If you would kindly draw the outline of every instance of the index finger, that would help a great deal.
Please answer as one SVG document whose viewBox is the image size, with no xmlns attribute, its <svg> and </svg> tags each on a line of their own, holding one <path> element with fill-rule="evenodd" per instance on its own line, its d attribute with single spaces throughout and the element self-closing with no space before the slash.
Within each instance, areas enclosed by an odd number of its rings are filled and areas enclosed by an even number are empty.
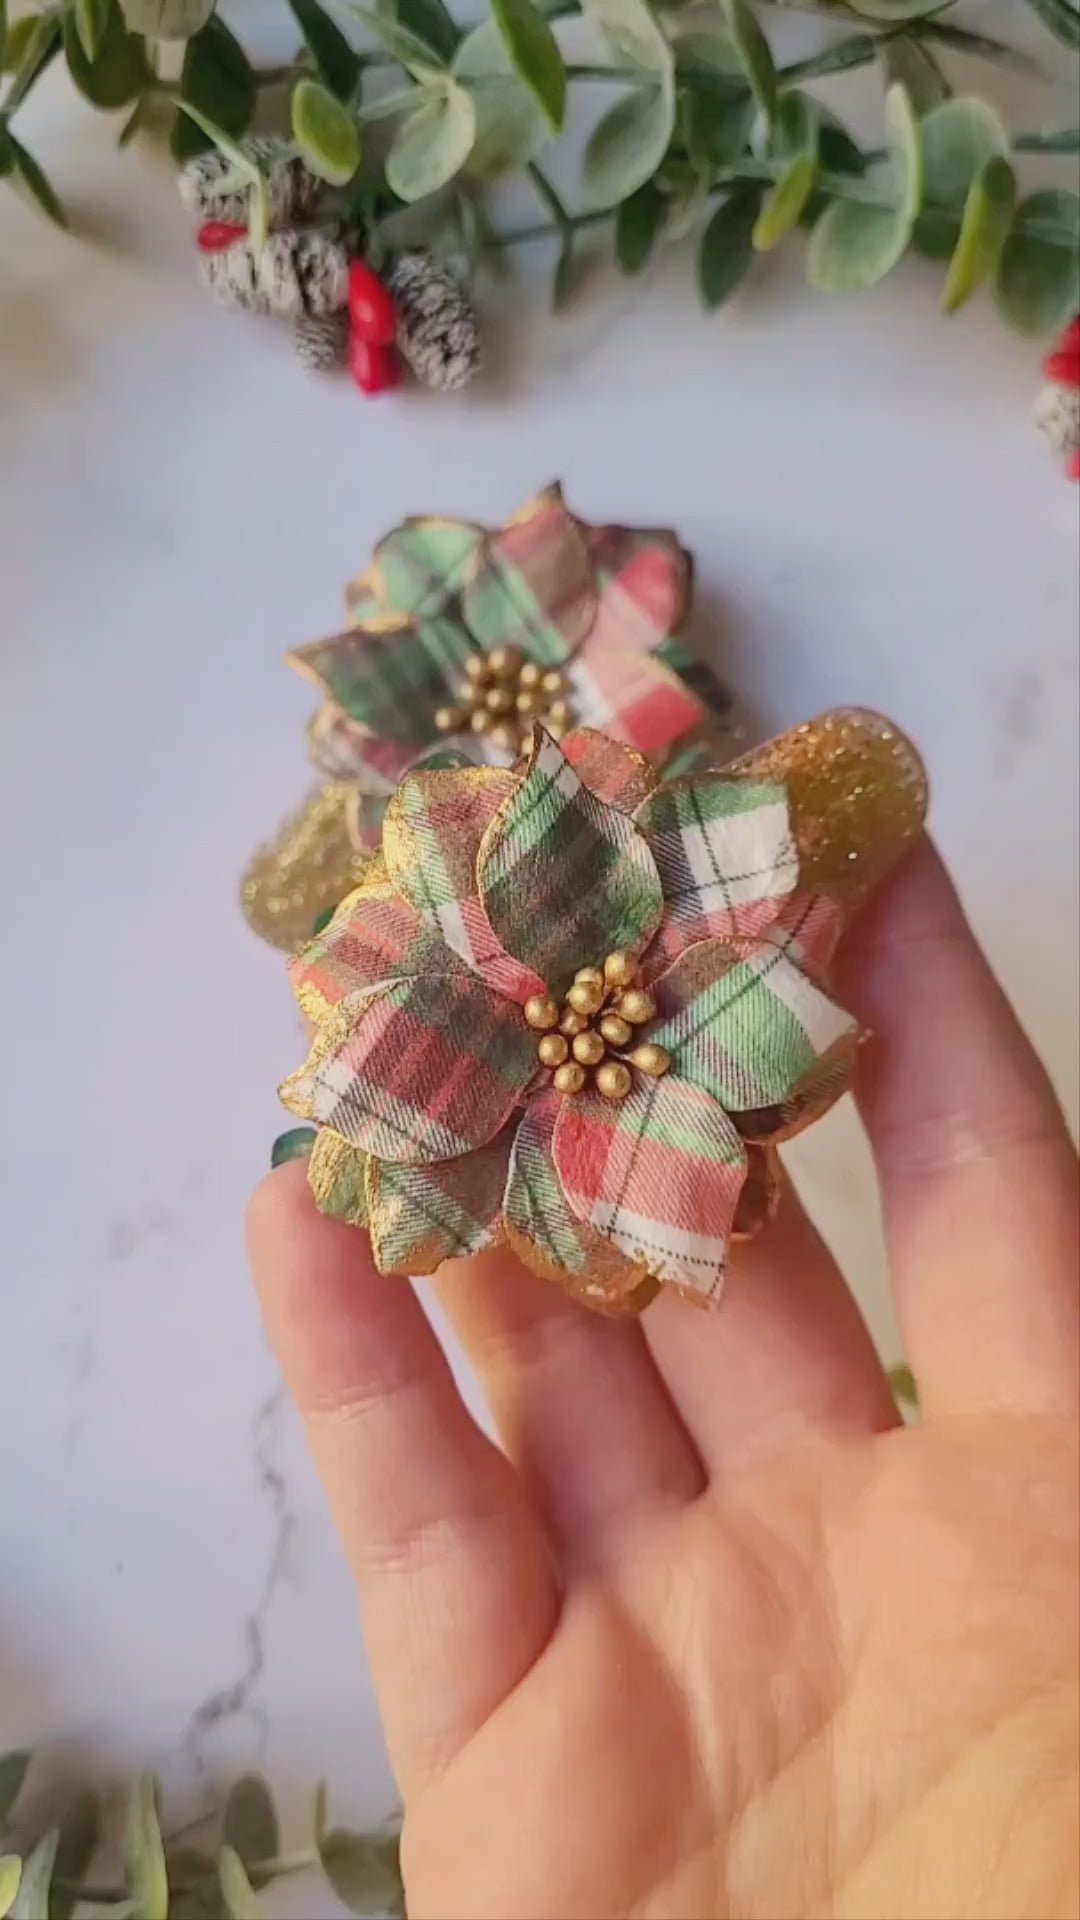
<svg viewBox="0 0 1080 1920">
<path fill-rule="evenodd" d="M 1065 1122 L 1050 1083 L 967 924 L 954 888 L 935 849 L 925 842 L 856 925 L 841 955 L 841 996 L 872 1032 L 860 1066 L 857 1096 L 877 1167 L 899 1321 L 926 1411 L 1002 1404 L 1043 1411 L 1076 1410 L 1078 1386 L 1077 1169 Z"/>
</svg>

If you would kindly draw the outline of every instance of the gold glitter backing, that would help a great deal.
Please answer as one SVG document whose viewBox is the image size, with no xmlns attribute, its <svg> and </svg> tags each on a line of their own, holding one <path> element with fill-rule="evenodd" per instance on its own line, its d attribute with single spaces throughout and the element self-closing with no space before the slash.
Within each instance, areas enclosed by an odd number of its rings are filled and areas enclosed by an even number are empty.
<svg viewBox="0 0 1080 1920">
<path fill-rule="evenodd" d="M 735 761 L 727 771 L 749 777 L 767 777 L 786 783 L 800 858 L 800 887 L 822 890 L 850 916 L 921 836 L 926 816 L 929 789 L 925 769 L 914 746 L 893 723 L 868 710 L 837 709 L 799 726 Z"/>
<path fill-rule="evenodd" d="M 370 863 L 371 855 L 357 852 L 348 834 L 347 811 L 351 789 L 339 783 L 314 790 L 300 809 L 286 819 L 273 842 L 258 850 L 243 876 L 240 893 L 242 909 L 250 925 L 263 940 L 293 953 L 312 937 L 315 920 L 328 908 L 333 908 L 356 886 Z"/>
</svg>

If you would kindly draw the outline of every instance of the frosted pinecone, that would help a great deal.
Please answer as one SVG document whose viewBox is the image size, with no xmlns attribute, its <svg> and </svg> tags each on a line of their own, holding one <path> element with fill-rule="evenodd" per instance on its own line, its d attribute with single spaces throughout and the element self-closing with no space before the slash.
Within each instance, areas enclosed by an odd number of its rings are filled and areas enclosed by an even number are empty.
<svg viewBox="0 0 1080 1920">
<path fill-rule="evenodd" d="M 348 257 L 341 243 L 319 232 L 288 230 L 271 234 L 257 257 L 250 243 L 243 240 L 223 250 L 204 256 L 200 263 L 200 277 L 218 302 L 226 307 L 293 319 L 324 318 L 337 313 L 346 306 L 348 282 Z"/>
<path fill-rule="evenodd" d="M 419 383 L 433 389 L 452 390 L 466 386 L 479 366 L 479 342 L 476 318 L 467 297 L 456 279 L 424 250 L 412 250 L 398 254 L 384 280 L 398 310 L 397 347 Z"/>
<path fill-rule="evenodd" d="M 1056 450 L 1067 455 L 1080 451 L 1080 386 L 1056 381 L 1047 381 L 1040 391 L 1035 408 L 1035 424 Z"/>
<path fill-rule="evenodd" d="M 293 340 L 297 357 L 308 370 L 319 372 L 328 371 L 344 363 L 347 357 L 348 335 L 348 313 L 343 309 L 327 317 L 301 316 L 294 324 Z"/>
<path fill-rule="evenodd" d="M 278 138 L 253 136 L 240 143 L 245 154 L 257 165 L 267 184 L 271 227 L 281 227 L 309 219 L 315 214 L 323 188 L 320 182 L 311 174 L 288 141 Z M 197 220 L 212 218 L 243 224 L 247 222 L 249 197 L 247 185 L 236 185 L 233 164 L 215 147 L 189 161 L 179 174 L 178 189 L 183 204 Z"/>
</svg>

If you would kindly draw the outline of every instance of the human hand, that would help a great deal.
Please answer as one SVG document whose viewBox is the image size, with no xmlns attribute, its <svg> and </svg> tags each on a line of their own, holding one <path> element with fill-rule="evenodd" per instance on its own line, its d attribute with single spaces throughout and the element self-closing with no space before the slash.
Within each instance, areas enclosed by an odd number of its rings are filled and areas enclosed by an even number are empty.
<svg viewBox="0 0 1080 1920">
<path fill-rule="evenodd" d="M 922 1424 L 902 1429 L 881 1368 L 840 1272 L 792 1193 L 760 1240 L 736 1249 L 721 1310 L 712 1318 L 661 1297 L 635 1325 L 595 1319 L 499 1251 L 441 1270 L 436 1286 L 498 1422 L 504 1454 L 473 1423 L 412 1289 L 375 1273 L 364 1236 L 315 1212 L 300 1165 L 280 1167 L 256 1192 L 249 1221 L 252 1258 L 267 1324 L 306 1426 L 358 1587 L 364 1630 L 404 1806 L 403 1863 L 410 1920 L 757 1917 L 939 1920 L 955 1915 L 1052 1920 L 1077 1912 L 1077 1492 L 1078 1342 L 1075 1162 L 1054 1096 L 967 929 L 937 856 L 921 848 L 848 939 L 840 996 L 876 1035 L 861 1061 L 859 1099 L 877 1164 L 898 1318 L 921 1392 Z"/>
</svg>

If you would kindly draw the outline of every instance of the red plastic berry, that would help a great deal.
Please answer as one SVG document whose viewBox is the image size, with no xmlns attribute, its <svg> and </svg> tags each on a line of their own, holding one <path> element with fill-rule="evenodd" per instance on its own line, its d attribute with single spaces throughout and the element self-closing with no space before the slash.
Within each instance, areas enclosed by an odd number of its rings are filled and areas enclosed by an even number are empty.
<svg viewBox="0 0 1080 1920">
<path fill-rule="evenodd" d="M 353 332 L 349 344 L 349 364 L 354 381 L 366 395 L 374 395 L 395 387 L 399 379 L 399 364 L 392 348 L 367 341 Z"/>
<path fill-rule="evenodd" d="M 226 249 L 247 236 L 247 229 L 241 225 L 220 220 L 208 220 L 199 227 L 196 236 L 196 244 L 203 252 L 214 252 Z"/>
<path fill-rule="evenodd" d="M 1068 457 L 1066 465 L 1066 474 L 1069 479 L 1075 482 L 1080 482 L 1080 450 L 1074 450 Z"/>
<path fill-rule="evenodd" d="M 348 302 L 353 331 L 360 339 L 373 346 L 388 346 L 394 341 L 396 330 L 396 312 L 391 296 L 377 275 L 363 261 L 355 261 L 350 265 Z"/>
</svg>

